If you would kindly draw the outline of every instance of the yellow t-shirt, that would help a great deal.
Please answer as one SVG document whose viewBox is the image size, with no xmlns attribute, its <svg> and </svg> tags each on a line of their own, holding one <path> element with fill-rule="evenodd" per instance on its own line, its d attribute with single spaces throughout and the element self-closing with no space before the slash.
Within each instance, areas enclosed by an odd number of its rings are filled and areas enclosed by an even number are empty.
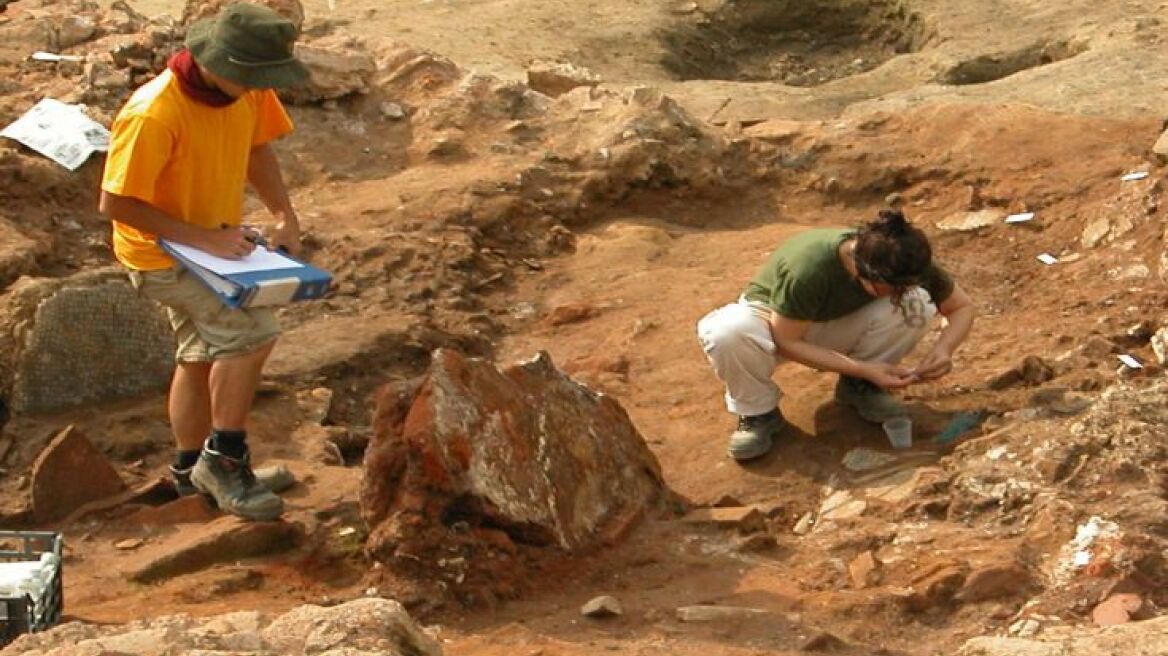
<svg viewBox="0 0 1168 656">
<path fill-rule="evenodd" d="M 102 182 L 103 191 L 140 200 L 181 221 L 209 229 L 240 224 L 250 150 L 292 131 L 292 122 L 273 90 L 251 90 L 227 107 L 214 107 L 195 101 L 183 93 L 173 73 L 169 70 L 136 90 L 115 119 Z M 155 236 L 118 221 L 116 215 L 113 219 L 113 245 L 116 258 L 129 269 L 149 271 L 170 268 L 174 261 L 157 246 Z"/>
</svg>

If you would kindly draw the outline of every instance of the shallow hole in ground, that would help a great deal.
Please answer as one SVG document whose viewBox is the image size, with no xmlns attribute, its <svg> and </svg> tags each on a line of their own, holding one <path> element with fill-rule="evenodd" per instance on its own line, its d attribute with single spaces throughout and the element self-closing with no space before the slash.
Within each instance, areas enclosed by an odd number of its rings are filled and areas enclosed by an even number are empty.
<svg viewBox="0 0 1168 656">
<path fill-rule="evenodd" d="M 768 0 L 747 0 L 739 3 L 728 3 L 696 23 L 679 25 L 660 35 L 667 51 L 662 60 L 663 67 L 680 80 L 711 79 L 742 81 L 779 81 L 792 86 L 809 87 L 872 70 L 898 55 L 919 51 L 932 35 L 921 17 L 902 0 L 827 0 L 815 3 L 775 2 Z"/>
<path fill-rule="evenodd" d="M 1039 42 L 1025 48 L 1007 53 L 980 56 L 957 64 L 941 75 L 937 81 L 953 85 L 969 85 L 985 83 L 1001 79 L 1020 72 L 1072 58 L 1087 51 L 1089 47 L 1084 43 L 1062 40 Z"/>
</svg>

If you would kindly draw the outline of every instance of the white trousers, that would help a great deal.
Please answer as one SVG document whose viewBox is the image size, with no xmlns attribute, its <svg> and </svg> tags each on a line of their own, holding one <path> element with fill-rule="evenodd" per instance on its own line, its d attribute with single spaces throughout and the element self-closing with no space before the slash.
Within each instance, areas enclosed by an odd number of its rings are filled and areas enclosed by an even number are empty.
<svg viewBox="0 0 1168 656">
<path fill-rule="evenodd" d="M 777 407 L 780 391 L 772 379 L 775 368 L 783 359 L 777 355 L 769 323 L 770 310 L 761 304 L 740 299 L 737 303 L 724 306 L 709 313 L 697 323 L 699 340 L 716 374 L 726 387 L 725 398 L 728 410 L 735 414 L 749 416 L 763 414 Z M 902 301 L 905 313 L 896 308 L 888 297 L 877 299 L 854 312 L 838 319 L 811 324 L 805 336 L 807 342 L 839 352 L 857 360 L 896 363 L 912 350 L 928 331 L 930 321 L 936 314 L 936 309 L 925 290 L 917 288 L 905 294 Z"/>
</svg>

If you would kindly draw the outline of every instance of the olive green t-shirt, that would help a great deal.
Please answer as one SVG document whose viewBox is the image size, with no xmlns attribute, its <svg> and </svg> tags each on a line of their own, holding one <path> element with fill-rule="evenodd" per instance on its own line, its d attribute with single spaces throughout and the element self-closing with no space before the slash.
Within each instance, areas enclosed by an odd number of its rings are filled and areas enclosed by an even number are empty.
<svg viewBox="0 0 1168 656">
<path fill-rule="evenodd" d="M 855 235 L 854 229 L 810 229 L 787 240 L 775 250 L 748 285 L 744 293 L 747 300 L 761 302 L 784 317 L 797 320 L 824 322 L 846 316 L 874 300 L 849 273 L 841 261 L 838 252 L 840 244 Z M 940 305 L 954 290 L 953 278 L 933 262 L 923 276 L 920 286 L 926 290 L 935 305 Z"/>
</svg>

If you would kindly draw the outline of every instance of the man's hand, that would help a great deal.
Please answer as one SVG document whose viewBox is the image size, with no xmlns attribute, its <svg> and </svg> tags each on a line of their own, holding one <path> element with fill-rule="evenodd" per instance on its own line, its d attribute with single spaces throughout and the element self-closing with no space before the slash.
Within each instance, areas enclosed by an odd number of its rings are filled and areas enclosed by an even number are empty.
<svg viewBox="0 0 1168 656">
<path fill-rule="evenodd" d="M 273 228 L 268 238 L 268 246 L 273 250 L 282 249 L 292 255 L 298 255 L 301 249 L 299 225 L 297 219 L 281 221 Z"/>
<path fill-rule="evenodd" d="M 930 380 L 939 378 L 949 373 L 952 369 L 952 361 L 951 354 L 946 350 L 942 348 L 934 348 L 912 371 L 916 378 L 920 380 Z"/>
<path fill-rule="evenodd" d="M 910 369 L 899 365 L 876 362 L 865 363 L 863 377 L 883 389 L 895 389 L 905 387 L 917 381 Z"/>
<path fill-rule="evenodd" d="M 193 245 L 210 254 L 227 259 L 239 259 L 248 255 L 255 249 L 256 245 L 253 236 L 239 226 L 229 226 L 214 230 L 205 230 L 201 233 L 199 243 Z"/>
</svg>

